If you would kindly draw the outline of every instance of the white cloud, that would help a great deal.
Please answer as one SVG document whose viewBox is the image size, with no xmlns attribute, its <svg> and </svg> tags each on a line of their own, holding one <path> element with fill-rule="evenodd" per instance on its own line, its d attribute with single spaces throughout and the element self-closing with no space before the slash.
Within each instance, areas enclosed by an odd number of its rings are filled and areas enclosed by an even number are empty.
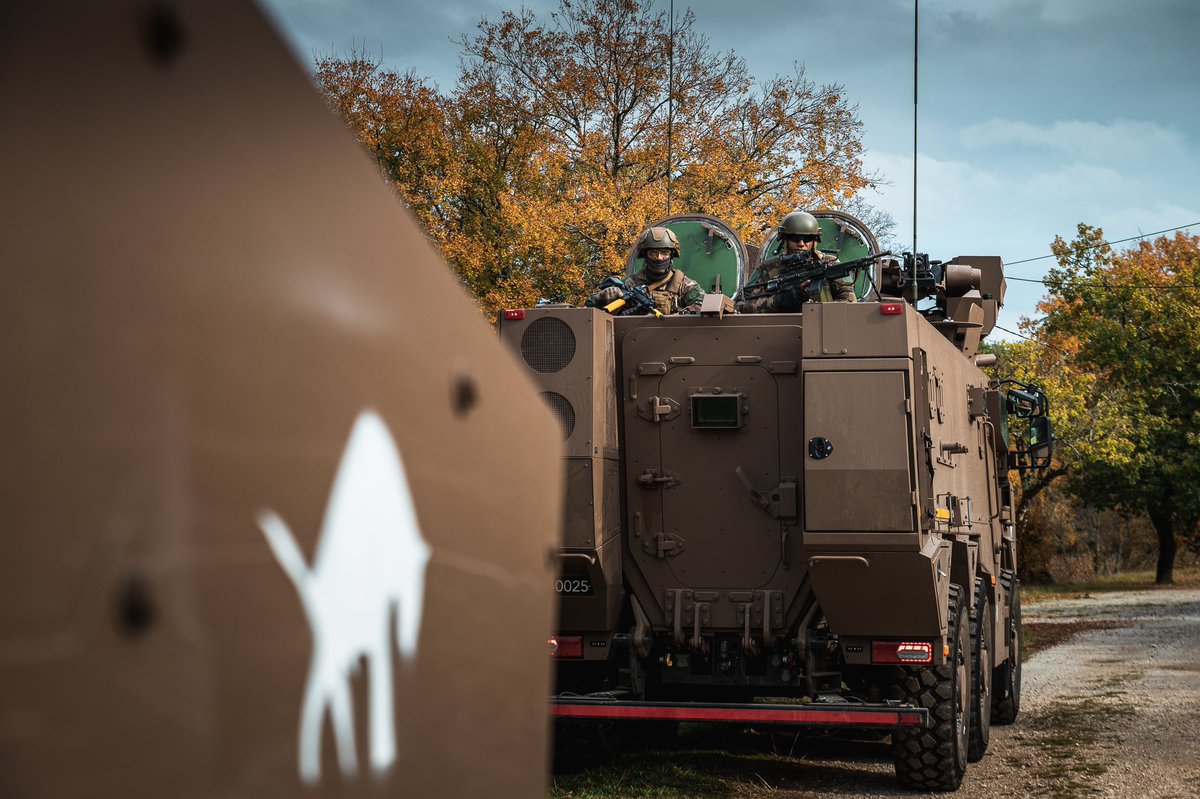
<svg viewBox="0 0 1200 799">
<path fill-rule="evenodd" d="M 1061 152 L 1080 158 L 1118 162 L 1140 157 L 1169 158 L 1186 157 L 1188 153 L 1187 138 L 1181 133 L 1152 122 L 1119 118 L 1107 123 L 1074 120 L 1058 121 L 1045 125 L 1002 119 L 994 119 L 965 127 L 960 132 L 961 141 L 967 148 L 976 149 L 1018 146 Z"/>
</svg>

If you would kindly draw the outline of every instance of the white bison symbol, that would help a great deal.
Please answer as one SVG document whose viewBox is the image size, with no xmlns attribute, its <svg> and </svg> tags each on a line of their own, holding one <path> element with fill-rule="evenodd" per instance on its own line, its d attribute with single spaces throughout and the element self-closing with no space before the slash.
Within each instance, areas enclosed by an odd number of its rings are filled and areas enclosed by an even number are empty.
<svg viewBox="0 0 1200 799">
<path fill-rule="evenodd" d="M 270 509 L 259 512 L 257 519 L 276 558 L 295 585 L 311 625 L 313 652 L 302 708 L 299 735 L 299 771 L 306 784 L 320 779 L 321 728 L 325 709 L 330 708 L 341 770 L 348 777 L 358 772 L 350 682 L 364 656 L 369 668 L 369 754 L 372 770 L 383 773 L 394 763 L 396 752 L 391 646 L 393 618 L 398 652 L 406 660 L 415 656 L 422 615 L 425 571 L 431 552 L 421 534 L 400 455 L 388 428 L 377 414 L 365 410 L 356 420 L 337 473 L 321 529 L 313 565 L 309 568 L 286 522 Z"/>
</svg>

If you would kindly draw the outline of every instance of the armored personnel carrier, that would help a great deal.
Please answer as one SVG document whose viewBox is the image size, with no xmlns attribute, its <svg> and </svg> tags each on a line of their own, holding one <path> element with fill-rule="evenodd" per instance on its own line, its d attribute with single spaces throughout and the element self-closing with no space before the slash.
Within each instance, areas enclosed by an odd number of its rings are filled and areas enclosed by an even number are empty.
<svg viewBox="0 0 1200 799">
<path fill-rule="evenodd" d="M 631 724 L 699 720 L 890 730 L 899 783 L 922 790 L 953 790 L 988 747 L 990 724 L 1013 722 L 1020 706 L 1020 599 L 1010 471 L 1047 464 L 1051 437 L 1046 396 L 1035 386 L 995 383 L 981 369 L 994 357 L 978 353 L 980 339 L 992 330 L 1006 289 L 1000 257 L 960 256 L 943 264 L 916 253 L 886 259 L 866 225 L 843 213 L 823 212 L 820 248 L 844 261 L 868 258 L 870 265 L 843 278 L 854 286 L 859 303 L 806 303 L 800 313 L 737 314 L 729 300 L 745 287 L 756 263 L 782 249 L 775 233 L 753 249 L 716 218 L 678 215 L 656 223 L 673 229 L 682 244 L 676 263 L 710 292 L 699 315 L 609 315 L 601 310 L 556 306 L 507 311 L 499 335 L 517 351 L 561 421 L 565 440 L 566 506 L 555 589 L 560 601 L 559 633 L 551 642 L 558 680 L 551 715 Z"/>
</svg>

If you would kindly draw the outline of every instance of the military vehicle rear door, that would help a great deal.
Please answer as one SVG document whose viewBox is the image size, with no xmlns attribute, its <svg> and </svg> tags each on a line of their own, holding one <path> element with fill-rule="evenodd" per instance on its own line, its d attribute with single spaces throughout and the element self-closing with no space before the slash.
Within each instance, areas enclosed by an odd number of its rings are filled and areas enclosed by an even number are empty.
<svg viewBox="0 0 1200 799">
<path fill-rule="evenodd" d="M 696 326 L 643 326 L 627 334 L 622 345 L 626 375 L 625 424 L 630 547 L 635 561 L 652 586 L 704 589 L 753 589 L 767 585 L 779 566 L 785 542 L 784 524 L 796 521 L 800 446 L 798 351 L 800 327 Z M 781 414 L 787 406 L 796 410 Z"/>
</svg>

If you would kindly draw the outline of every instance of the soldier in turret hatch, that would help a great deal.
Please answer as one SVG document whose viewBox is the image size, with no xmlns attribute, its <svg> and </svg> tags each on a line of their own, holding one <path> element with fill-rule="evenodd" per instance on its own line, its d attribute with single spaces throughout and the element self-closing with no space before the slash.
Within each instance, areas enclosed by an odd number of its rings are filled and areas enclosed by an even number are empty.
<svg viewBox="0 0 1200 799">
<path fill-rule="evenodd" d="M 680 256 L 679 242 L 672 230 L 662 227 L 651 227 L 642 233 L 638 240 L 637 255 L 643 259 L 643 268 L 628 279 L 628 283 L 645 287 L 653 300 L 655 307 L 660 314 L 693 313 L 700 309 L 704 296 L 703 289 L 680 270 L 672 267 L 672 259 Z M 591 295 L 584 304 L 588 307 L 604 308 L 625 297 L 625 290 L 616 286 L 608 286 Z M 643 313 L 649 313 L 652 309 L 646 309 Z"/>
<path fill-rule="evenodd" d="M 742 313 L 796 312 L 800 310 L 802 304 L 810 299 L 822 302 L 857 302 L 853 286 L 837 280 L 823 280 L 818 297 L 810 297 L 809 288 L 813 281 L 809 280 L 772 294 L 751 299 L 743 299 L 740 292 L 734 297 L 737 310 Z M 801 210 L 786 215 L 779 225 L 779 235 L 784 241 L 783 255 L 809 253 L 823 263 L 836 263 L 838 259 L 834 255 L 820 252 L 816 248 L 821 239 L 821 232 L 818 221 L 813 215 Z M 785 274 L 788 268 L 780 263 L 777 257 L 765 261 L 752 273 L 747 285 L 773 279 Z"/>
</svg>

